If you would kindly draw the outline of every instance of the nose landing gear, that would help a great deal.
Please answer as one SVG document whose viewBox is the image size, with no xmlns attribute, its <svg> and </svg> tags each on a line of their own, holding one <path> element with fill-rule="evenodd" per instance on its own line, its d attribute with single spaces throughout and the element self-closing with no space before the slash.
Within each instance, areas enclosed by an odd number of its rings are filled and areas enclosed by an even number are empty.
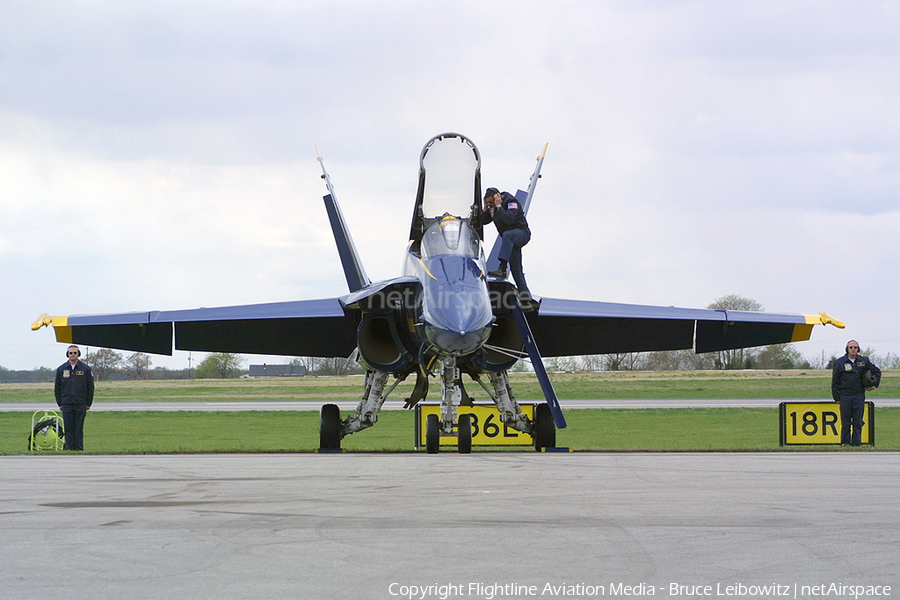
<svg viewBox="0 0 900 600">
<path fill-rule="evenodd" d="M 463 414 L 459 415 L 455 434 L 452 430 L 452 423 L 449 428 L 442 426 L 442 422 L 438 415 L 432 414 L 427 416 L 426 421 L 426 453 L 431 454 L 439 453 L 441 435 L 455 435 L 458 439 L 457 445 L 459 454 L 467 454 L 471 452 L 472 444 L 472 427 L 470 414 Z"/>
</svg>

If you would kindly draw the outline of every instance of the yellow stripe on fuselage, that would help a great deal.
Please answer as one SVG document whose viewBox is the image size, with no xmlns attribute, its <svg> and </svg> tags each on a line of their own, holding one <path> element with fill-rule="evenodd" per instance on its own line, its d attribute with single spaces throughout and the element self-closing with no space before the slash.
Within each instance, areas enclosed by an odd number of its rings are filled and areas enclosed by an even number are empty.
<svg viewBox="0 0 900 600">
<path fill-rule="evenodd" d="M 418 260 L 425 271 L 431 278 L 436 279 L 437 279 L 430 271 L 421 258 L 418 258 Z"/>
</svg>

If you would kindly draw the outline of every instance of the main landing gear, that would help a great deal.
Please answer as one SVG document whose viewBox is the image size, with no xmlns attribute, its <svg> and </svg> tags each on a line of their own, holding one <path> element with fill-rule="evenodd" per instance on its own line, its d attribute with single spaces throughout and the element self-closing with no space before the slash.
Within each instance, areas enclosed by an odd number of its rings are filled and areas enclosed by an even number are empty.
<svg viewBox="0 0 900 600">
<path fill-rule="evenodd" d="M 550 407 L 546 404 L 540 404 L 535 407 L 534 420 L 529 419 L 523 412 L 512 391 L 507 372 L 492 372 L 490 378 L 493 389 L 489 388 L 478 376 L 472 376 L 493 399 L 500 413 L 501 420 L 507 427 L 533 435 L 535 449 L 539 451 L 556 446 L 556 428 Z M 441 416 L 430 414 L 426 419 L 426 453 L 435 453 L 439 451 L 441 436 L 457 435 L 457 445 L 459 453 L 470 453 L 472 444 L 472 429 L 471 414 L 458 414 L 461 398 L 461 387 L 459 383 L 459 370 L 447 362 L 442 375 L 442 393 Z M 456 421 L 456 433 L 453 432 L 453 422 Z"/>
<path fill-rule="evenodd" d="M 556 447 L 556 429 L 550 407 L 546 404 L 538 404 L 535 408 L 535 415 L 533 436 L 535 449 L 539 452 L 546 448 L 552 448 Z"/>
<path fill-rule="evenodd" d="M 324 404 L 321 410 L 320 429 L 320 451 L 339 451 L 343 437 L 374 425 L 385 400 L 390 393 L 405 377 L 398 377 L 392 386 L 385 391 L 385 387 L 390 373 L 386 371 L 369 371 L 366 375 L 366 385 L 364 393 L 355 413 L 351 414 L 346 420 L 341 420 L 339 407 L 334 404 Z"/>
<path fill-rule="evenodd" d="M 439 453 L 441 437 L 456 437 L 458 453 L 471 454 L 473 434 L 472 416 L 468 413 L 459 414 L 459 407 L 466 404 L 466 396 L 460 380 L 460 371 L 451 357 L 443 358 L 440 372 L 441 382 L 441 400 L 440 415 L 432 414 L 426 417 L 425 445 L 427 454 Z M 366 376 L 366 389 L 356 411 L 342 421 L 338 405 L 326 404 L 321 409 L 320 432 L 320 451 L 340 451 L 342 439 L 346 436 L 374 425 L 387 396 L 405 378 L 400 376 L 390 388 L 386 389 L 389 373 L 384 371 L 369 371 Z M 512 391 L 506 371 L 490 372 L 490 387 L 476 375 L 472 377 L 491 396 L 499 411 L 501 420 L 505 426 L 533 436 L 535 449 L 539 451 L 556 446 L 556 428 L 550 406 L 542 403 L 536 406 L 533 420 L 523 413 Z M 425 395 L 422 389 L 416 401 Z"/>
</svg>

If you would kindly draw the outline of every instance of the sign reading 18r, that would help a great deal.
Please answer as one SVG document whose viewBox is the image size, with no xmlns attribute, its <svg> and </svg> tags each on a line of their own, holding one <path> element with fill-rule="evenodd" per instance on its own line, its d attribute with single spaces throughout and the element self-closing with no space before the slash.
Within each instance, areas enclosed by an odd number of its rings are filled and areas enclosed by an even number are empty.
<svg viewBox="0 0 900 600">
<path fill-rule="evenodd" d="M 841 423 L 840 404 L 833 402 L 785 402 L 780 404 L 780 442 L 781 446 L 795 444 L 841 444 Z M 862 444 L 874 444 L 874 406 L 872 402 L 866 402 L 863 419 Z"/>
</svg>

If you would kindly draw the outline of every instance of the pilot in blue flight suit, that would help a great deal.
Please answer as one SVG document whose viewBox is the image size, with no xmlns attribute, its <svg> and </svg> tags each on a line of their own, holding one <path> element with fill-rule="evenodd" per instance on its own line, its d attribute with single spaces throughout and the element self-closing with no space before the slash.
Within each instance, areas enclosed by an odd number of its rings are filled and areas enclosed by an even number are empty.
<svg viewBox="0 0 900 600">
<path fill-rule="evenodd" d="M 833 367 L 832 388 L 832 396 L 834 401 L 840 403 L 841 421 L 841 445 L 861 446 L 861 432 L 866 399 L 865 392 L 874 389 L 880 381 L 882 371 L 865 356 L 859 355 L 859 345 L 857 341 L 852 340 L 847 343 L 844 356 L 836 360 Z M 866 371 L 871 372 L 874 377 L 874 385 L 866 387 L 863 382 L 863 376 Z"/>
<path fill-rule="evenodd" d="M 487 273 L 491 277 L 507 279 L 507 265 L 511 267 L 512 275 L 517 287 L 524 309 L 533 308 L 535 304 L 528 288 L 522 267 L 522 247 L 530 241 L 531 233 L 521 203 L 512 195 L 507 192 L 501 192 L 496 188 L 487 188 L 484 199 L 485 209 L 481 217 L 481 224 L 494 223 L 501 238 L 501 244 L 499 254 L 499 269 Z"/>
<path fill-rule="evenodd" d="M 68 361 L 57 369 L 54 389 L 56 401 L 62 412 L 65 438 L 64 449 L 69 450 L 83 450 L 83 426 L 86 413 L 91 407 L 94 395 L 94 381 L 90 367 L 79 360 L 80 350 L 78 346 L 72 345 L 67 348 Z"/>
</svg>

